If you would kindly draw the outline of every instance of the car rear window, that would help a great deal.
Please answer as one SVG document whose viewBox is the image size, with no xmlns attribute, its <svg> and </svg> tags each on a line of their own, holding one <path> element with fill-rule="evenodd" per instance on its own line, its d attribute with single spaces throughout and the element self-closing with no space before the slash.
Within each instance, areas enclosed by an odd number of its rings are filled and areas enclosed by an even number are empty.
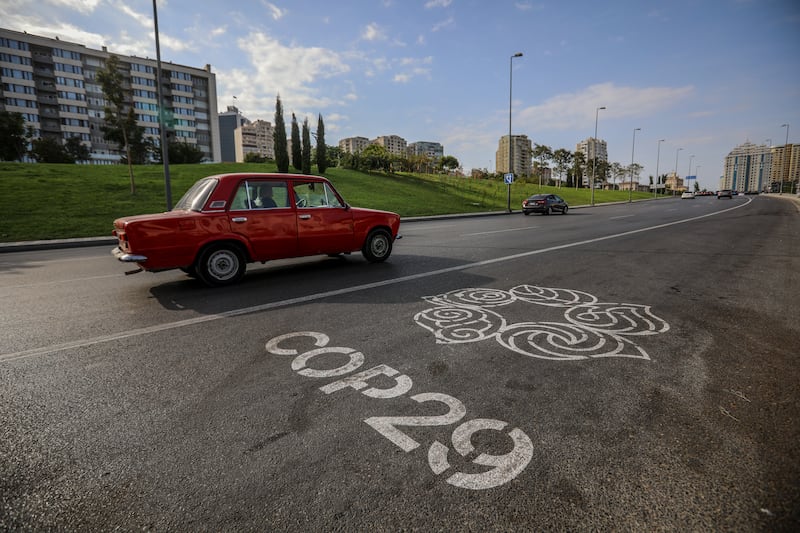
<svg viewBox="0 0 800 533">
<path fill-rule="evenodd" d="M 201 211 L 210 195 L 218 183 L 217 179 L 213 178 L 205 178 L 195 183 L 176 204 L 173 210 L 186 210 Z"/>
</svg>

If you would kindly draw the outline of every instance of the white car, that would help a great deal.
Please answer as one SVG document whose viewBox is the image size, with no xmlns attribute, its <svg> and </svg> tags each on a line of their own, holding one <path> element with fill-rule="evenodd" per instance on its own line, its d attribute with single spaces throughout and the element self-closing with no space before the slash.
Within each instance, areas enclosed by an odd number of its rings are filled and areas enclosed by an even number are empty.
<svg viewBox="0 0 800 533">
<path fill-rule="evenodd" d="M 684 199 L 694 199 L 695 197 L 694 193 L 690 192 L 687 191 L 687 192 L 682 193 L 681 198 Z"/>
</svg>

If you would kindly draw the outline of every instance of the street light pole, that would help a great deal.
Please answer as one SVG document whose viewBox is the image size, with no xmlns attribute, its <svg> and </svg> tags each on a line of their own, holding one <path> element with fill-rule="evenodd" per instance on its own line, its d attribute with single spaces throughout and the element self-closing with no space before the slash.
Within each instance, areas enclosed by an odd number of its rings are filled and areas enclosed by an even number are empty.
<svg viewBox="0 0 800 533">
<path fill-rule="evenodd" d="M 676 157 L 674 173 L 675 182 L 674 182 L 676 187 L 677 185 L 677 181 L 678 177 L 677 172 L 678 164 L 678 160 L 679 152 L 684 149 L 679 147 L 676 151 Z M 673 197 L 675 192 L 673 188 L 672 194 L 673 192 Z"/>
<path fill-rule="evenodd" d="M 783 155 L 783 161 L 786 167 L 786 172 L 787 180 L 788 182 L 790 167 L 790 161 L 788 155 L 788 144 L 789 128 L 789 124 L 787 123 L 780 126 L 786 128 L 786 138 L 784 146 Z M 782 196 L 783 188 L 783 179 L 784 173 L 782 170 L 781 175 L 781 180 L 780 193 Z"/>
<path fill-rule="evenodd" d="M 635 140 L 636 135 L 636 131 L 641 131 L 641 128 L 635 128 L 633 131 L 632 152 L 631 165 L 631 176 L 629 190 L 629 203 L 633 202 L 632 201 L 632 187 L 634 168 L 633 169 L 634 162 Z"/>
<path fill-rule="evenodd" d="M 660 144 L 666 140 L 664 139 L 660 139 L 659 141 L 658 139 L 657 150 L 658 148 L 657 155 L 656 178 L 656 184 L 655 182 L 656 187 L 654 187 L 654 198 L 656 198 L 657 194 L 658 187 L 657 187 L 659 179 L 659 173 L 660 151 Z"/>
<path fill-rule="evenodd" d="M 516 57 L 521 57 L 524 55 L 520 52 L 518 52 L 511 56 L 510 55 L 509 82 L 509 130 L 508 141 L 509 145 L 508 158 L 508 165 L 509 173 L 513 174 L 513 165 L 512 161 L 513 155 L 512 130 L 512 99 L 513 77 L 513 59 Z M 511 186 L 510 182 L 507 186 L 507 209 L 510 214 L 511 211 Z"/>
<path fill-rule="evenodd" d="M 164 171 L 166 202 L 166 210 L 171 211 L 172 205 L 170 177 L 167 138 L 165 129 L 164 104 L 162 94 L 162 74 L 160 49 L 156 0 L 153 0 L 154 26 L 156 50 L 157 62 L 157 78 L 156 82 L 159 112 L 159 124 L 162 159 Z"/>
<path fill-rule="evenodd" d="M 599 110 L 604 110 L 607 108 L 605 106 L 596 108 L 596 114 L 595 129 L 593 143 L 593 162 L 592 175 L 590 184 L 591 194 L 591 206 L 594 206 L 594 187 L 595 171 L 597 159 L 597 138 L 598 120 Z"/>
</svg>

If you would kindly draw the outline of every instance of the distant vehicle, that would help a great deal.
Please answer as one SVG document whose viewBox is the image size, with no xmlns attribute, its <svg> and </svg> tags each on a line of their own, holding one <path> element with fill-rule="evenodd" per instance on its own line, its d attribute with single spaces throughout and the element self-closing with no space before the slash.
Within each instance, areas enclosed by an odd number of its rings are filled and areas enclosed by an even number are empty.
<svg viewBox="0 0 800 533">
<path fill-rule="evenodd" d="M 682 199 L 694 199 L 695 197 L 694 193 L 687 191 L 685 192 L 683 192 L 681 196 Z"/>
<path fill-rule="evenodd" d="M 717 199 L 724 198 L 724 197 L 731 198 L 732 198 L 732 194 L 733 195 L 731 190 L 726 189 L 724 190 L 719 190 L 717 193 Z"/>
<path fill-rule="evenodd" d="M 567 202 L 557 195 L 553 194 L 536 194 L 531 196 L 522 202 L 522 210 L 524 215 L 528 215 L 531 213 L 541 213 L 545 215 L 549 215 L 555 211 L 560 211 L 561 214 L 567 214 L 568 210 L 568 206 Z"/>
<path fill-rule="evenodd" d="M 382 262 L 390 256 L 394 240 L 399 238 L 400 215 L 390 212 L 350 207 L 326 178 L 306 175 L 238 173 L 209 176 L 196 182 L 170 212 L 126 217 L 115 220 L 113 233 L 118 239 L 118 247 L 111 252 L 119 261 L 138 264 L 139 270 L 156 271 L 179 268 L 209 286 L 221 286 L 237 282 L 245 275 L 246 263 L 315 255 L 340 255 L 360 250 L 368 262 Z"/>
</svg>

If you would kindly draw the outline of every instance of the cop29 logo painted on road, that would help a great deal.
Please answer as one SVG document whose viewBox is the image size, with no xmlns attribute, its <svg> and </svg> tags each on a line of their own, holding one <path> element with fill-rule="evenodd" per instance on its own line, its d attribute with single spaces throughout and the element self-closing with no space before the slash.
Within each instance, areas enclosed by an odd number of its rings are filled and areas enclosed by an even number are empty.
<svg viewBox="0 0 800 533">
<path fill-rule="evenodd" d="M 582 360 L 605 357 L 628 357 L 649 360 L 649 355 L 635 341 L 637 337 L 663 333 L 669 330 L 669 324 L 651 312 L 650 306 L 626 303 L 605 303 L 589 293 L 575 290 L 524 285 L 520 285 L 508 290 L 481 288 L 465 288 L 434 296 L 426 296 L 422 298 L 435 306 L 416 314 L 414 319 L 417 324 L 433 333 L 438 344 L 452 344 L 478 342 L 493 339 L 506 348 L 520 354 L 535 358 L 566 361 Z M 515 303 L 520 303 L 562 309 L 565 322 L 527 322 L 511 323 L 500 313 L 501 309 Z"/>
</svg>

